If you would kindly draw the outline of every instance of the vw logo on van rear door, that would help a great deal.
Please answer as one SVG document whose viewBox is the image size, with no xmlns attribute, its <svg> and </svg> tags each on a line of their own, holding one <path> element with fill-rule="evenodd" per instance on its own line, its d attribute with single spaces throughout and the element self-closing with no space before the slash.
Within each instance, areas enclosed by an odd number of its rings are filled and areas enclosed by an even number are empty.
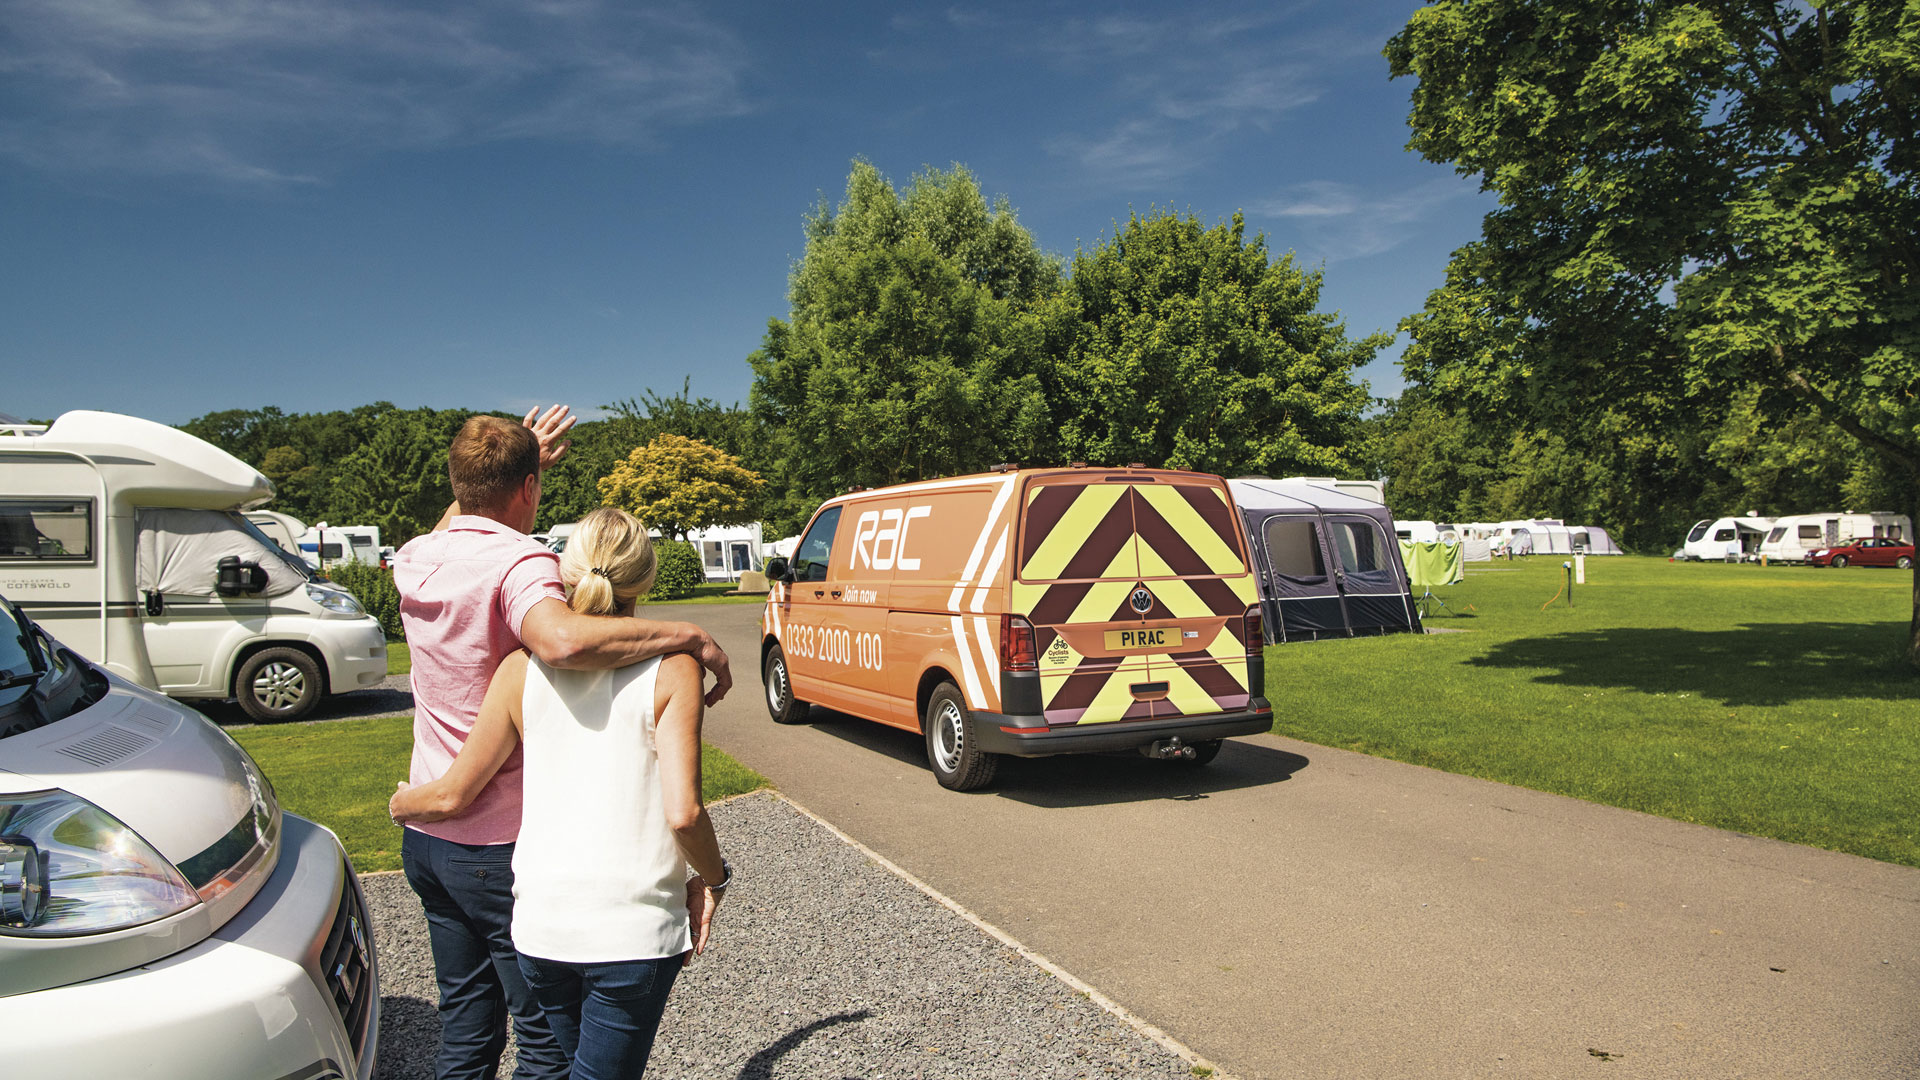
<svg viewBox="0 0 1920 1080">
<path fill-rule="evenodd" d="M 1131 594 L 1129 602 L 1131 607 L 1137 612 L 1143 614 L 1151 610 L 1155 602 L 1153 594 L 1143 585 L 1137 587 Z"/>
</svg>

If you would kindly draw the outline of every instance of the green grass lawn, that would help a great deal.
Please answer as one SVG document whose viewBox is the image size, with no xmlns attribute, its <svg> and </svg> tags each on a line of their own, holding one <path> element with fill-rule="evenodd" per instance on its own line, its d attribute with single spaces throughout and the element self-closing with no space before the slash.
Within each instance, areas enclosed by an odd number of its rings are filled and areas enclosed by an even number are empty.
<svg viewBox="0 0 1920 1080">
<path fill-rule="evenodd" d="M 389 821 L 385 806 L 397 782 L 406 778 L 412 741 L 412 715 L 242 728 L 229 732 L 258 762 L 272 782 L 284 809 L 325 825 L 339 835 L 358 871 L 398 870 L 401 830 Z M 702 746 L 703 797 L 710 801 L 768 786 L 766 779 L 711 746 Z"/>
<path fill-rule="evenodd" d="M 387 667 L 389 676 L 410 674 L 410 651 L 407 643 L 390 641 L 387 645 Z"/>
<path fill-rule="evenodd" d="M 1587 559 L 1588 583 L 1542 609 L 1564 583 L 1563 556 L 1470 565 L 1466 582 L 1436 591 L 1453 609 L 1428 619 L 1428 627 L 1466 633 L 1392 636 L 1268 647 L 1267 680 L 1279 735 L 1686 820 L 1920 867 L 1920 677 L 1902 658 L 1914 578 L 1906 571 L 1685 563 L 1634 557 Z"/>
</svg>

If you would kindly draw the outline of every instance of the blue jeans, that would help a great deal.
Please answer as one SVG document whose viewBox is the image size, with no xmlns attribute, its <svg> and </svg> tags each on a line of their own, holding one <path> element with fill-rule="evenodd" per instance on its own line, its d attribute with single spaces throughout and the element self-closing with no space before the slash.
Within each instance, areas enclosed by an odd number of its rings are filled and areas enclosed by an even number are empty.
<svg viewBox="0 0 1920 1080">
<path fill-rule="evenodd" d="M 559 1044 L 573 1060 L 571 1080 L 636 1080 L 643 1074 L 670 991 L 682 964 L 681 957 L 592 963 L 569 963 L 548 960 L 520 953 L 519 962 L 528 984 L 544 1009 Z"/>
<path fill-rule="evenodd" d="M 435 1070 L 438 1080 L 493 1080 L 505 1046 L 508 1014 L 512 1015 L 517 1048 L 516 1080 L 559 1080 L 568 1074 L 567 1057 L 523 978 L 510 937 L 513 879 L 511 864 L 514 845 L 465 845 L 405 828 L 401 852 L 404 872 L 425 910 L 440 999 L 441 1041 Z"/>
</svg>

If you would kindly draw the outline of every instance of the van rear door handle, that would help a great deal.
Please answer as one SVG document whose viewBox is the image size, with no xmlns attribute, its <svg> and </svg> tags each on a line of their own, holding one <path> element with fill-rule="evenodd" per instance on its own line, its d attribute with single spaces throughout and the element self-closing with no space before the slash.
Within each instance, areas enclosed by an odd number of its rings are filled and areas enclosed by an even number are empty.
<svg viewBox="0 0 1920 1080">
<path fill-rule="evenodd" d="M 842 590 L 832 590 L 831 595 L 837 598 L 842 595 Z"/>
<path fill-rule="evenodd" d="M 824 596 L 824 590 L 814 590 L 813 594 L 816 598 Z"/>
</svg>

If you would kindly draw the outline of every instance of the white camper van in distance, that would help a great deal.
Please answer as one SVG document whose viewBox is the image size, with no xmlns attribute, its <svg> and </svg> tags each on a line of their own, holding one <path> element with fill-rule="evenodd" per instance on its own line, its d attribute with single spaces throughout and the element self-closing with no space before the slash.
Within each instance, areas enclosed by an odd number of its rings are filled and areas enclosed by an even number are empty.
<svg viewBox="0 0 1920 1080">
<path fill-rule="evenodd" d="M 386 676 L 385 635 L 348 592 L 314 579 L 303 560 L 285 553 L 243 515 L 272 497 L 271 481 L 236 458 L 184 432 L 146 420 L 102 412 L 74 411 L 47 427 L 13 426 L 0 439 L 0 592 L 17 601 L 29 616 L 75 650 L 129 681 L 184 699 L 236 699 L 249 715 L 261 720 L 293 719 L 307 714 L 325 695 L 379 684 Z"/>
<path fill-rule="evenodd" d="M 1760 554 L 1769 562 L 1807 562 L 1811 552 L 1821 548 L 1837 546 L 1858 538 L 1881 537 L 1911 541 L 1913 534 L 1911 521 L 1907 515 L 1880 511 L 1862 513 L 1829 512 L 1784 516 L 1774 520 L 1773 527 L 1759 547 Z"/>
</svg>

